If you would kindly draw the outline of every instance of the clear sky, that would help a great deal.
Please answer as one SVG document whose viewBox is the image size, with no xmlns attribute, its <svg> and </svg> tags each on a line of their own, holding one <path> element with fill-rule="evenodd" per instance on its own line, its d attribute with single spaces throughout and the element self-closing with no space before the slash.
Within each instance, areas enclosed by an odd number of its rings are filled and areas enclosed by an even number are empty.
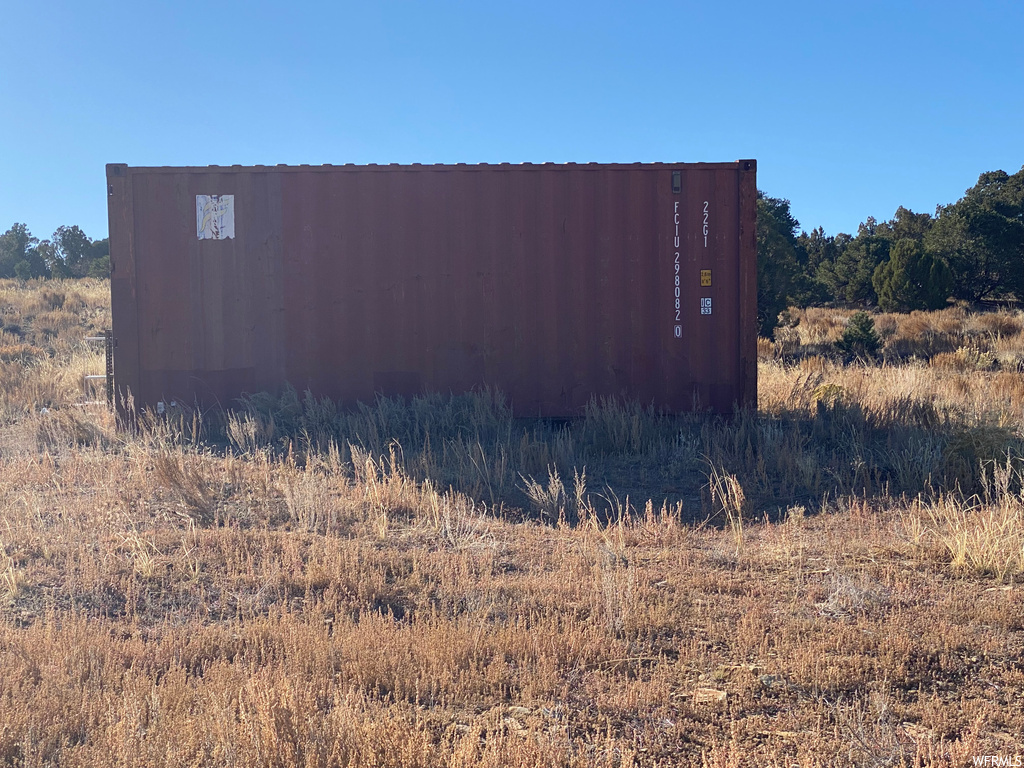
<svg viewBox="0 0 1024 768">
<path fill-rule="evenodd" d="M 0 15 L 0 232 L 19 220 L 42 239 L 62 224 L 79 224 L 94 240 L 107 236 L 104 164 L 156 165 L 369 163 L 722 161 L 757 158 L 759 187 L 772 196 L 789 198 L 802 227 L 851 232 L 868 216 L 889 219 L 900 204 L 925 213 L 959 198 L 984 170 L 1017 171 L 1024 163 L 1024 2 L 1016 0 L 889 2 L 519 2 L 152 2 L 145 0 L 9 0 Z"/>
</svg>

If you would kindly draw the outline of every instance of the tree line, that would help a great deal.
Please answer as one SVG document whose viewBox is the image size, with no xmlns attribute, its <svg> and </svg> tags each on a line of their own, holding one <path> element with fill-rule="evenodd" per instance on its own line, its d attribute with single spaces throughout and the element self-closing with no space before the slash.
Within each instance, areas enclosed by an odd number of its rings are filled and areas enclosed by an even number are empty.
<svg viewBox="0 0 1024 768">
<path fill-rule="evenodd" d="M 807 234 L 791 213 L 789 200 L 758 193 L 757 209 L 758 289 L 758 318 L 760 335 L 771 336 L 781 312 L 790 306 L 833 305 L 899 311 L 942 308 L 952 299 L 975 303 L 994 300 L 1024 301 L 1024 167 L 1012 176 L 1003 171 L 984 172 L 959 201 L 937 208 L 935 215 L 914 212 L 901 206 L 890 221 L 880 222 L 870 217 L 859 226 L 857 234 L 827 235 L 820 226 Z M 109 275 L 109 240 L 92 240 L 77 226 L 59 226 L 50 239 L 38 241 L 24 224 L 16 223 L 0 237 L 0 277 L 105 277 Z"/>
<path fill-rule="evenodd" d="M 1013 176 L 1003 171 L 984 172 L 959 201 L 938 207 L 934 216 L 899 207 L 890 221 L 880 222 L 870 217 L 859 226 L 857 234 L 827 235 L 820 227 L 805 233 L 790 211 L 790 201 L 759 193 L 757 235 L 758 257 L 758 318 L 760 335 L 771 336 L 781 312 L 790 306 L 829 305 L 899 311 L 942 308 L 952 299 L 976 304 L 989 301 L 1024 301 L 1024 167 Z"/>
<path fill-rule="evenodd" d="M 59 226 L 50 239 L 39 240 L 32 235 L 24 223 L 14 223 L 0 238 L 0 277 L 25 279 L 38 278 L 63 278 L 108 277 L 110 268 L 108 239 L 92 241 L 78 226 Z"/>
</svg>

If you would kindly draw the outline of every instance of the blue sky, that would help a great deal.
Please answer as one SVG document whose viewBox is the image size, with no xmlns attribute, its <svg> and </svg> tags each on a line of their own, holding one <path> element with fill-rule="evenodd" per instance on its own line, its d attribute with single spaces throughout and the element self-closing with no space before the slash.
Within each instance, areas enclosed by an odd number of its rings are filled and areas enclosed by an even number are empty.
<svg viewBox="0 0 1024 768">
<path fill-rule="evenodd" d="M 79 224 L 94 240 L 106 236 L 105 162 L 152 165 L 373 163 L 721 161 L 752 157 L 759 161 L 759 187 L 772 196 L 789 198 L 802 227 L 851 232 L 867 217 L 890 218 L 899 204 L 924 212 L 959 198 L 984 170 L 1017 171 L 1024 163 L 1024 2 L 708 2 L 403 2 L 355 3 L 12 1 L 4 4 L 0 75 L 0 231 L 21 220 L 41 239 L 62 224 Z"/>
</svg>

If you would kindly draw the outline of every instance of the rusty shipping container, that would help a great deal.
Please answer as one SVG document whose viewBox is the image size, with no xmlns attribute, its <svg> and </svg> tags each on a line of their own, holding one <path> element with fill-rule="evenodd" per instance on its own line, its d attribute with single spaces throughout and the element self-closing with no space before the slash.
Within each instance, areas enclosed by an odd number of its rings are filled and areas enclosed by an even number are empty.
<svg viewBox="0 0 1024 768">
<path fill-rule="evenodd" d="M 721 412 L 756 404 L 756 162 L 719 163 L 195 167 L 191 168 L 107 166 L 115 378 L 119 401 L 130 392 L 137 408 L 171 403 L 232 406 L 243 392 L 278 391 L 286 384 L 348 404 L 370 401 L 378 394 L 410 396 L 426 391 L 459 392 L 490 386 L 506 392 L 518 415 L 569 416 L 597 395 L 630 398 L 674 412 L 706 407 Z"/>
</svg>

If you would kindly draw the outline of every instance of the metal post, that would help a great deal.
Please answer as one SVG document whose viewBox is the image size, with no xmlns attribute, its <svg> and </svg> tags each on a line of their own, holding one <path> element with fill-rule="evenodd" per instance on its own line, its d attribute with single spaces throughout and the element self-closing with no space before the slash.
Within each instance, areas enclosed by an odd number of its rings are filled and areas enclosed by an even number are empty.
<svg viewBox="0 0 1024 768">
<path fill-rule="evenodd" d="M 105 340 L 105 363 L 106 385 L 106 396 L 108 408 L 113 408 L 114 400 L 113 350 L 113 337 L 111 329 L 105 329 L 103 333 Z"/>
</svg>

